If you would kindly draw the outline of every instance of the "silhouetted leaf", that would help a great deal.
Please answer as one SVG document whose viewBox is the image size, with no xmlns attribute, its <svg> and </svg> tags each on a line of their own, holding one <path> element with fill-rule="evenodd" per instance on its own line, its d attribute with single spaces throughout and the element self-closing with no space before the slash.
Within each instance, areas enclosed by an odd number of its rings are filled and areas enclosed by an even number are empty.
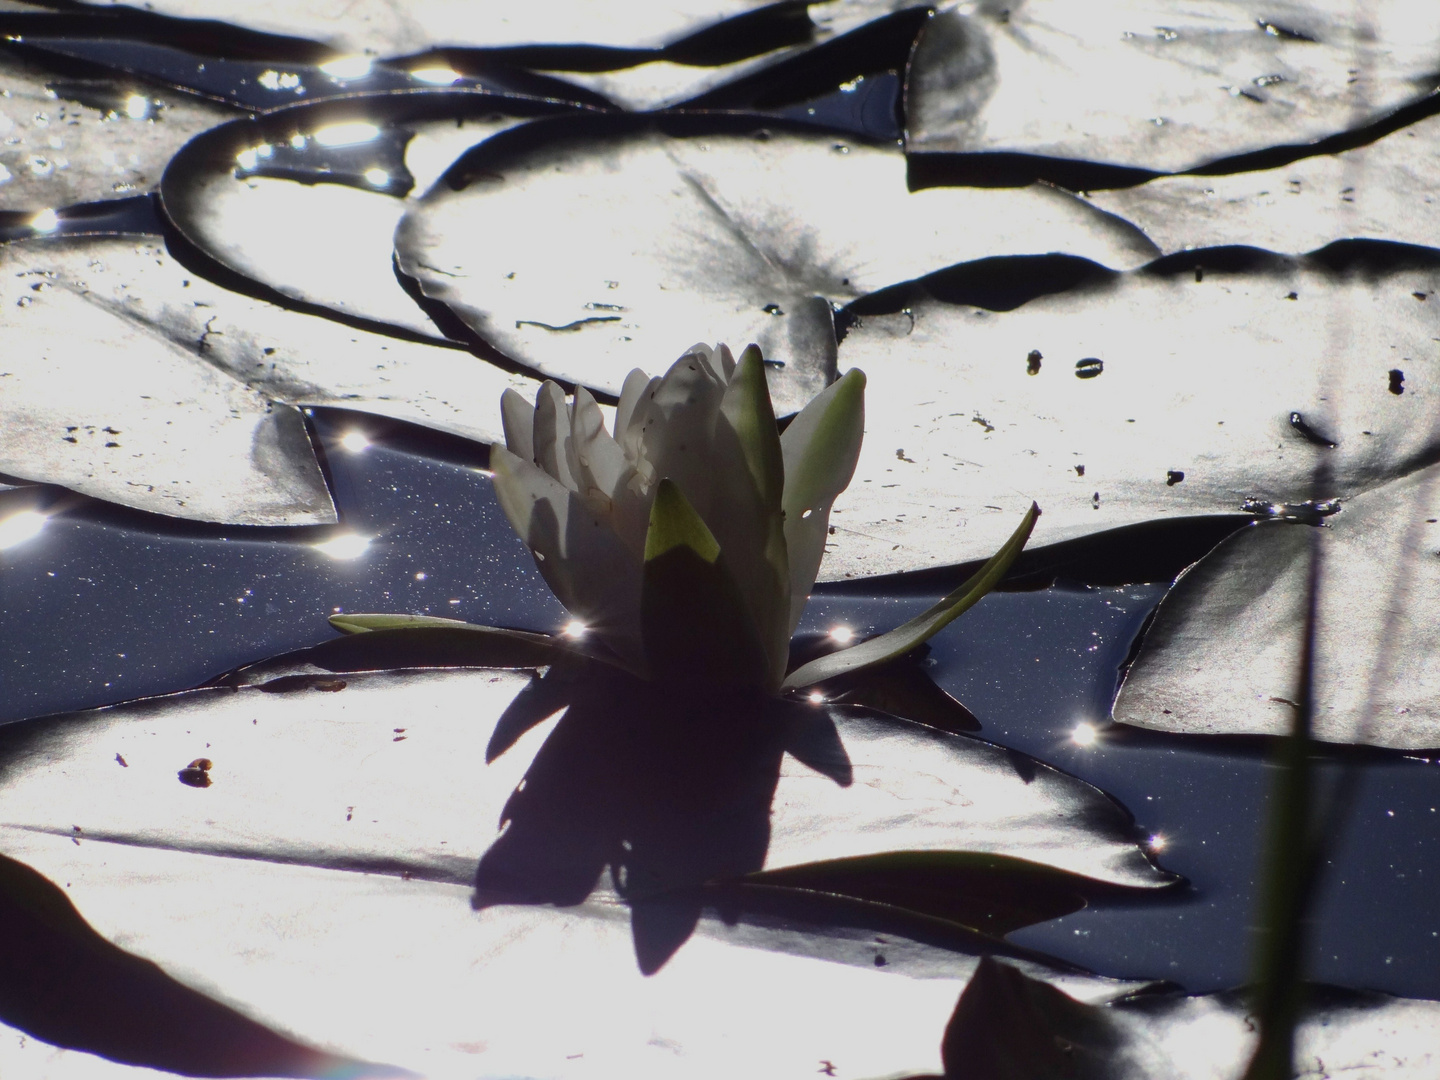
<svg viewBox="0 0 1440 1080">
<path fill-rule="evenodd" d="M 1267 515 L 1312 498 L 1348 497 L 1402 475 L 1436 455 L 1439 398 L 1431 391 L 1440 308 L 1433 296 L 1440 285 L 1433 252 L 1382 245 L 1353 245 L 1294 260 L 1234 249 L 1187 252 L 1126 276 L 1091 275 L 1089 283 L 999 312 L 969 305 L 963 288 L 950 304 L 918 293 L 887 305 L 895 314 L 862 314 L 841 345 L 841 367 L 862 367 L 871 383 L 866 436 L 855 478 L 836 504 L 822 579 L 860 576 L 984 558 L 997 550 L 1032 499 L 1043 508 L 1031 547 L 1159 517 L 1250 512 Z M 1312 493 L 1310 480 L 1324 460 L 1334 486 Z M 944 292 L 943 275 L 928 286 Z"/>
<path fill-rule="evenodd" d="M 34 211 L 143 193 L 158 184 L 168 160 L 190 137 L 236 116 L 233 109 L 119 79 L 83 78 L 53 74 L 10 55 L 0 55 L 0 209 Z"/>
<path fill-rule="evenodd" d="M 8 343 L 0 369 L 0 421 L 8 434 L 0 446 L 0 473 L 66 486 L 93 496 L 169 516 L 244 524 L 308 524 L 333 522 L 334 512 L 296 405 L 333 405 L 402 419 L 477 440 L 500 439 L 499 397 L 508 386 L 533 396 L 535 382 L 507 374 L 461 350 L 411 343 L 296 313 L 213 285 L 174 262 L 155 238 L 80 238 L 15 242 L 0 248 L 0 332 Z"/>
<path fill-rule="evenodd" d="M 1035 762 L 1019 776 L 1010 751 L 859 710 L 776 704 L 782 713 L 763 716 L 739 700 L 699 702 L 625 680 L 573 683 L 568 711 L 523 731 L 487 766 L 486 740 L 528 680 L 510 671 L 348 674 L 342 679 L 209 689 L 0 728 L 0 848 L 57 881 L 101 934 L 158 963 L 173 977 L 313 1044 L 433 1072 L 451 1066 L 531 1076 L 561 1073 L 570 1054 L 613 1075 L 656 1066 L 670 1075 L 732 1070 L 808 1074 L 819 1060 L 848 1061 L 860 1075 L 934 1067 L 933 1038 L 978 953 L 997 951 L 1088 1000 L 1105 1000 L 1135 987 L 1047 965 L 1001 942 L 896 909 L 793 889 L 702 886 L 707 879 L 886 851 L 994 851 L 1042 864 L 1021 874 L 1079 871 L 1081 889 L 1104 883 L 1151 890 L 1173 880 L 1149 864 L 1123 811 L 1095 789 Z M 594 888 L 608 863 L 613 887 Z"/>
<path fill-rule="evenodd" d="M 1436 649 L 1436 611 L 1440 601 L 1440 524 L 1440 466 L 1430 466 L 1348 500 L 1325 523 L 1321 538 L 1322 570 L 1316 641 L 1313 734 L 1319 740 L 1403 748 L 1440 748 L 1440 658 Z M 1285 734 L 1299 699 L 1298 681 L 1308 577 L 1309 525 L 1269 523 L 1237 532 L 1187 572 L 1162 603 L 1114 707 L 1115 719 L 1157 729 L 1201 734 Z"/>
<path fill-rule="evenodd" d="M 1239 990 L 1201 996 L 1146 994 L 1103 1005 L 1086 1004 L 1005 964 L 986 958 L 962 995 L 944 1035 L 945 1077 L 986 1080 L 1197 1080 L 1239 1075 L 1253 1050 L 1256 1031 L 1245 994 Z M 1432 1033 L 1440 1015 L 1440 1003 L 1316 985 L 1310 988 L 1311 1000 L 1297 1034 L 1295 1076 L 1356 1075 L 1419 1080 L 1432 1075 L 1439 1061 Z"/>
<path fill-rule="evenodd" d="M 1369 238 L 1440 247 L 1440 221 L 1433 209 L 1435 197 L 1432 179 L 1440 165 L 1440 115 L 1410 124 L 1368 145 L 1332 155 L 1311 157 L 1278 167 L 1223 176 L 1162 177 L 1132 188 L 1094 192 L 1087 196 L 1092 203 L 1137 224 L 1166 251 L 1243 243 L 1284 253 L 1313 250 L 1338 239 Z"/>
<path fill-rule="evenodd" d="M 499 351 L 550 376 L 617 392 L 628 370 L 674 354 L 695 340 L 758 342 L 768 361 L 787 365 L 770 382 L 778 414 L 794 411 L 830 381 L 834 347 L 830 306 L 965 259 L 997 254 L 1067 251 L 1118 266 L 1134 266 L 1155 250 L 1143 235 L 1056 189 L 906 191 L 904 158 L 894 150 L 804 131 L 752 116 L 655 118 L 562 117 L 538 121 L 489 141 L 467 156 L 403 218 L 395 239 L 399 265 L 431 299 L 442 302 Z"/>
<path fill-rule="evenodd" d="M 1181 7 L 1163 0 L 1115 0 L 1078 6 L 1063 0 L 1027 0 L 1021 3 L 949 10 L 930 20 L 915 50 L 906 91 L 909 152 L 1015 153 L 1174 173 L 1272 147 L 1303 147 L 1337 133 L 1365 127 L 1436 89 L 1440 51 L 1440 8 L 1397 0 L 1367 3 L 1362 21 L 1347 0 L 1257 2 L 1253 0 L 1204 0 Z"/>
<path fill-rule="evenodd" d="M 341 1058 L 293 1042 L 170 978 L 152 963 L 128 953 L 98 934 L 77 912 L 64 890 L 24 864 L 0 855 L 0 1022 L 0 1061 L 7 1076 L 56 1076 L 48 1069 L 19 1071 L 18 1047 L 8 1037 L 8 1024 L 52 1045 L 95 1054 L 123 1063 L 199 1075 L 325 1077 L 404 1077 L 404 1071 Z"/>
</svg>

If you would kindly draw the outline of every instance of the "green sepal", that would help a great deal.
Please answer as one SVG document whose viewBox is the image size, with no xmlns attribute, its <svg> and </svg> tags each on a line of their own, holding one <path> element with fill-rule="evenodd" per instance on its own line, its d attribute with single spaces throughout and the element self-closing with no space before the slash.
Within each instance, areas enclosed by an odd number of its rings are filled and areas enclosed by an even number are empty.
<svg viewBox="0 0 1440 1080">
<path fill-rule="evenodd" d="M 752 344 L 741 353 L 723 400 L 716 435 L 716 448 L 724 461 L 731 451 L 745 463 L 743 471 L 721 470 L 716 478 L 716 493 L 730 516 L 731 536 L 741 540 L 726 556 L 761 640 L 766 646 L 770 688 L 777 691 L 784 676 L 789 654 L 790 624 L 790 572 L 782 503 L 786 479 L 782 448 L 760 349 Z M 726 426 L 736 442 L 733 448 L 726 446 Z"/>
<path fill-rule="evenodd" d="M 921 615 L 890 631 L 849 648 L 819 658 L 800 667 L 784 680 L 782 689 L 797 689 L 892 660 L 924 642 L 970 608 L 999 583 L 1027 542 L 1039 513 L 1039 507 L 1033 503 L 1020 525 L 997 553 L 968 580 Z"/>
<path fill-rule="evenodd" d="M 723 557 L 718 542 L 675 483 L 666 478 L 658 483 L 647 532 L 641 594 L 641 634 L 651 677 L 663 682 L 761 688 L 768 685 L 766 656 L 744 602 Z"/>
<path fill-rule="evenodd" d="M 632 666 L 603 646 L 583 638 L 576 639 L 471 623 L 441 617 L 401 614 L 347 613 L 328 617 L 331 626 L 347 635 L 381 632 L 388 636 L 397 632 L 418 636 L 423 632 L 440 653 L 453 661 L 456 655 L 473 654 L 473 661 L 478 665 L 513 666 L 514 657 L 533 656 L 537 667 L 553 663 L 558 656 L 570 656 L 599 661 L 638 675 Z"/>
<path fill-rule="evenodd" d="M 379 630 L 433 628 L 495 630 L 500 629 L 470 624 L 462 620 L 430 616 L 406 614 L 376 614 L 368 613 L 354 614 L 347 613 L 329 616 L 328 620 L 333 628 L 347 634 L 354 634 Z M 544 635 L 530 634 L 528 636 L 539 638 Z M 509 633 L 525 633 L 518 631 L 509 631 Z"/>
</svg>

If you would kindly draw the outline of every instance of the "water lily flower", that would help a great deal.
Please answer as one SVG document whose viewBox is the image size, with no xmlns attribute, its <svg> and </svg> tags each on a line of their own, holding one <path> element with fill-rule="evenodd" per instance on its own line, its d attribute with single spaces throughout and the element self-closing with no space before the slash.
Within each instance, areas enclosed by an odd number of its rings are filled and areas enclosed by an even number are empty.
<svg viewBox="0 0 1440 1080">
<path fill-rule="evenodd" d="M 569 401 L 554 381 L 543 384 L 533 405 L 509 389 L 501 400 L 506 446 L 492 449 L 496 497 L 552 590 L 577 621 L 565 647 L 620 665 L 642 678 L 775 691 L 797 688 L 891 659 L 921 643 L 993 588 L 1023 546 L 1039 510 L 1033 507 L 1008 543 L 977 575 L 926 613 L 900 628 L 787 672 L 789 644 L 821 566 L 832 504 L 853 477 L 863 436 L 865 375 L 853 369 L 810 402 L 781 433 L 776 424 L 759 348 L 751 344 L 736 360 L 727 347 L 692 346 L 661 378 L 633 370 L 623 384 L 612 431 L 606 429 L 604 411 L 582 386 Z M 350 632 L 406 626 L 462 625 L 448 620 L 346 615 L 331 621 Z"/>
</svg>

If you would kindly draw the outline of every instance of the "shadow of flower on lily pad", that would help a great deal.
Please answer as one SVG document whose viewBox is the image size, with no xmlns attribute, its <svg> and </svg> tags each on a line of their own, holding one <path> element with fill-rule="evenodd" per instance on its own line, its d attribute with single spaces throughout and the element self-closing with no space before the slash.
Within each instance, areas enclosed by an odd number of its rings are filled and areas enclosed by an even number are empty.
<svg viewBox="0 0 1440 1080">
<path fill-rule="evenodd" d="M 581 678 L 555 666 L 518 696 L 498 725 L 487 756 L 493 761 L 529 728 L 568 706 L 503 810 L 500 835 L 478 863 L 474 907 L 515 903 L 577 905 L 591 895 L 608 869 L 613 891 L 630 905 L 637 961 L 646 974 L 656 972 L 691 935 L 706 903 L 701 888 L 710 881 L 738 878 L 763 869 L 770 838 L 770 811 L 785 752 L 842 786 L 851 784 L 851 762 L 826 711 L 797 702 L 748 693 L 692 695 L 616 673 L 588 674 Z"/>
</svg>

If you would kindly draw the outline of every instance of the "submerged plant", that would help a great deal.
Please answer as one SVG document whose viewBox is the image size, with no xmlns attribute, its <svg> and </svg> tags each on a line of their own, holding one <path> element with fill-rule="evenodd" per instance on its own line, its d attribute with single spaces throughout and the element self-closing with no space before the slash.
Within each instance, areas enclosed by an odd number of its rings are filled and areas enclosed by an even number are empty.
<svg viewBox="0 0 1440 1080">
<path fill-rule="evenodd" d="M 612 434 L 594 397 L 581 387 L 568 404 L 560 386 L 547 380 L 532 406 L 512 390 L 504 392 L 502 410 L 507 447 L 494 447 L 491 459 L 498 500 L 553 591 L 577 621 L 574 630 L 550 643 L 619 666 L 644 679 L 781 692 L 889 661 L 925 641 L 993 589 L 1023 547 L 1039 512 L 1034 504 L 1003 548 L 970 579 L 923 614 L 896 629 L 787 672 L 789 644 L 821 566 L 832 504 L 853 477 L 864 431 L 864 373 L 853 369 L 811 401 L 781 433 L 776 423 L 759 348 L 751 344 L 736 361 L 725 344 L 715 348 L 693 346 L 660 378 L 633 370 L 624 382 Z M 343 615 L 330 619 L 343 632 L 445 625 L 508 635 L 519 633 L 411 616 Z"/>
</svg>

